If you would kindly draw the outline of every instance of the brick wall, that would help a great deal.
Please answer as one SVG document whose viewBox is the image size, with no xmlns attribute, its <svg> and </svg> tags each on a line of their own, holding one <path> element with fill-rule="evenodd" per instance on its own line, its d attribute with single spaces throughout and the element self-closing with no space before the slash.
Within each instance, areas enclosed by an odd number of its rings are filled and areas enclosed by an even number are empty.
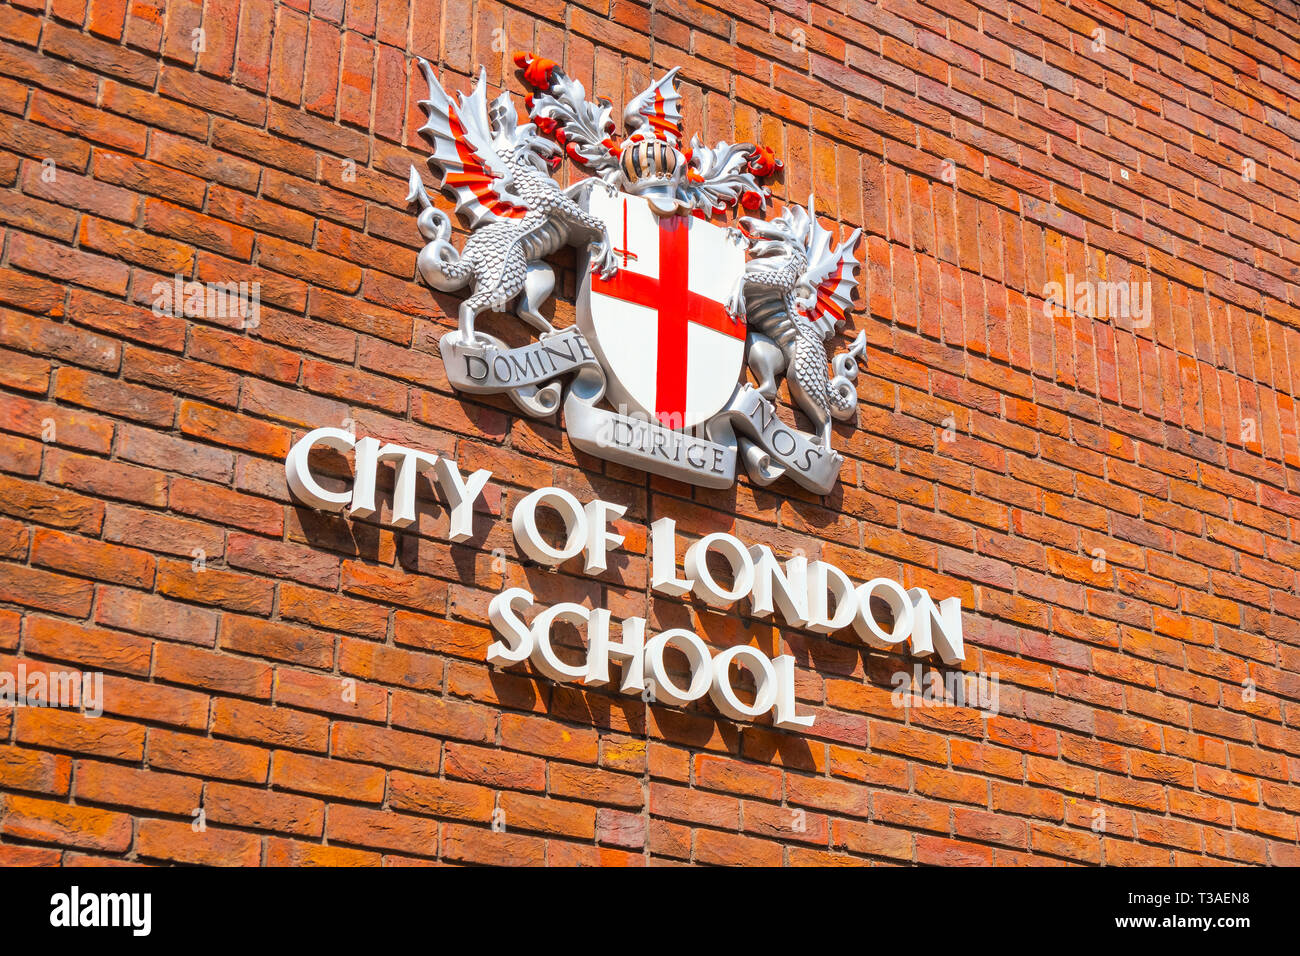
<svg viewBox="0 0 1300 956">
<path fill-rule="evenodd" d="M 1300 376 L 1300 14 L 1295 3 L 951 0 L 746 0 L 500 4 L 489 0 L 20 0 L 0 7 L 0 661 L 5 669 L 103 671 L 105 715 L 0 706 L 0 863 L 358 863 L 1299 863 L 1300 778 L 1300 464 L 1294 396 Z M 534 49 L 619 105 L 661 69 L 682 65 L 686 130 L 768 144 L 786 164 L 774 194 L 816 200 L 825 222 L 864 228 L 866 358 L 858 428 L 836 432 L 847 461 L 840 490 L 823 501 L 784 484 L 709 494 L 574 454 L 557 424 L 520 419 L 507 401 L 471 401 L 450 392 L 435 347 L 457 303 L 414 282 L 418 235 L 404 197 L 408 164 L 421 161 L 418 54 L 459 90 L 481 62 L 491 82 L 524 93 L 509 56 Z M 686 535 L 718 530 L 827 558 L 860 581 L 880 574 L 963 598 L 969 669 L 1000 674 L 1000 713 L 892 707 L 890 675 L 912 660 L 648 594 L 645 559 L 635 553 L 598 580 L 521 563 L 505 519 L 521 495 L 548 482 L 629 505 L 629 548 L 644 556 L 646 522 L 673 513 Z M 488 599 L 521 582 L 549 603 L 569 597 L 696 628 L 715 647 L 743 640 L 797 656 L 800 704 L 818 718 L 806 735 L 721 720 L 707 703 L 678 710 L 486 666 Z M 289 504 L 282 459 L 296 436 L 348 418 L 358 430 L 494 470 L 476 540 L 449 545 L 444 512 L 430 499 L 415 530 L 324 516 Z M 261 324 L 153 314 L 155 282 L 185 279 L 260 282 Z M 1150 282 L 1151 324 L 1043 309 L 1052 282 Z M 554 309 L 561 325 L 572 319 L 573 256 Z"/>
</svg>

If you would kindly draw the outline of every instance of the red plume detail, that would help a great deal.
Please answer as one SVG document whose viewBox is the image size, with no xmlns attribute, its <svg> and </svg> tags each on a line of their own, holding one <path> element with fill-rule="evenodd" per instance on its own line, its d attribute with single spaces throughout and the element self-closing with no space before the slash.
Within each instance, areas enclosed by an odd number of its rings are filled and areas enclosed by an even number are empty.
<svg viewBox="0 0 1300 956">
<path fill-rule="evenodd" d="M 772 175 L 775 171 L 783 167 L 782 161 L 776 158 L 774 151 L 770 147 L 759 145 L 749 154 L 748 163 L 748 170 L 756 176 L 764 177 Z"/>
<path fill-rule="evenodd" d="M 549 90 L 552 83 L 552 74 L 559 65 L 554 61 L 539 57 L 534 57 L 526 52 L 516 52 L 513 57 L 514 64 L 523 70 L 523 79 L 532 87 L 543 90 Z"/>
</svg>

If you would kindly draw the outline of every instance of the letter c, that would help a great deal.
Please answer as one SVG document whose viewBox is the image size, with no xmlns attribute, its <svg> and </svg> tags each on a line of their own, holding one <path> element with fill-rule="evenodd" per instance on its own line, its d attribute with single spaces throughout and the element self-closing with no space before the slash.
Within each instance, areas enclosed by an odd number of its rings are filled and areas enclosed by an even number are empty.
<svg viewBox="0 0 1300 956">
<path fill-rule="evenodd" d="M 285 460 L 285 468 L 287 483 L 294 496 L 304 503 L 320 510 L 333 512 L 342 510 L 353 498 L 352 490 L 338 492 L 330 491 L 319 484 L 310 471 L 309 456 L 314 446 L 319 445 L 341 452 L 352 449 L 355 445 L 355 438 L 350 432 L 334 427 L 322 427 L 309 432 L 293 446 Z"/>
</svg>

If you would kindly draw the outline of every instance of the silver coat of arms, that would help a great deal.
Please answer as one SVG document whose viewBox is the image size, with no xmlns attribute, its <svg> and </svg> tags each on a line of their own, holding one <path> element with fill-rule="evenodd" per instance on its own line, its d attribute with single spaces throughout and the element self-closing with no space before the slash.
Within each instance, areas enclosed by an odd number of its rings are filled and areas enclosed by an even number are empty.
<svg viewBox="0 0 1300 956">
<path fill-rule="evenodd" d="M 519 53 L 514 59 L 532 89 L 524 122 L 508 92 L 489 101 L 483 73 L 471 93 L 450 97 L 426 62 L 419 61 L 429 89 L 422 132 L 433 148 L 428 161 L 471 233 L 459 251 L 451 241 L 452 221 L 433 203 L 416 168 L 411 167 L 409 201 L 419 203 L 417 226 L 426 243 L 416 263 L 425 283 L 440 291 L 465 291 L 456 328 L 438 343 L 451 383 L 467 393 L 506 393 L 527 415 L 551 416 L 562 410 L 572 444 L 590 454 L 705 487 L 729 487 L 741 462 L 755 482 L 766 486 L 784 475 L 818 495 L 833 490 L 843 459 L 832 447 L 831 421 L 856 419 L 858 363 L 865 353 L 865 333 L 830 360 L 825 343 L 845 325 L 856 285 L 858 230 L 838 245 L 816 219 L 812 199 L 769 220 L 743 215 L 737 228 L 720 226 L 709 218 L 738 205 L 749 213 L 767 208 L 771 193 L 759 182 L 781 166 L 768 149 L 747 143 L 707 145 L 683 137 L 674 69 L 629 101 L 618 133 L 609 101 L 590 102 L 583 86 L 550 61 Z M 557 331 L 540 310 L 554 291 L 555 275 L 546 258 L 567 244 L 581 249 L 576 325 Z M 515 348 L 475 327 L 480 314 L 511 311 L 539 333 L 534 342 Z M 815 430 L 806 432 L 780 419 L 776 402 L 780 376 Z M 566 157 L 590 174 L 564 190 L 551 175 Z"/>
</svg>

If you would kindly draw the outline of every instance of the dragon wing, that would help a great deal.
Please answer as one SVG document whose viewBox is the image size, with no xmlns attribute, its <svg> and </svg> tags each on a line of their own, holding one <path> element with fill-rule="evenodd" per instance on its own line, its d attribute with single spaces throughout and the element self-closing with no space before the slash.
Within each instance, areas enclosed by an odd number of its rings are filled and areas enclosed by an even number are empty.
<svg viewBox="0 0 1300 956">
<path fill-rule="evenodd" d="M 679 68 L 674 67 L 629 102 L 624 115 L 625 128 L 636 134 L 670 142 L 674 147 L 682 141 L 680 104 L 681 98 L 674 81 Z"/>
<path fill-rule="evenodd" d="M 513 175 L 495 145 L 497 137 L 488 109 L 485 71 L 481 71 L 477 84 L 470 95 L 459 94 L 454 102 L 444 90 L 427 61 L 421 58 L 419 63 L 428 84 L 429 99 L 420 101 L 428 119 L 420 131 L 434 146 L 427 162 L 442 175 L 440 187 L 455 198 L 457 214 L 467 219 L 471 228 L 500 219 L 521 219 L 529 211 L 523 200 L 512 191 Z M 499 125 L 507 121 L 513 126 L 514 108 L 506 92 L 492 103 L 492 115 Z"/>
<path fill-rule="evenodd" d="M 813 199 L 809 197 L 810 231 L 808 246 L 808 266 L 803 280 L 813 292 L 811 300 L 803 303 L 808 319 L 827 337 L 839 329 L 852 305 L 852 299 L 858 283 L 856 273 L 860 265 L 855 251 L 861 237 L 861 230 L 857 229 L 841 244 L 832 247 L 832 234 L 819 224 L 815 215 Z"/>
</svg>

